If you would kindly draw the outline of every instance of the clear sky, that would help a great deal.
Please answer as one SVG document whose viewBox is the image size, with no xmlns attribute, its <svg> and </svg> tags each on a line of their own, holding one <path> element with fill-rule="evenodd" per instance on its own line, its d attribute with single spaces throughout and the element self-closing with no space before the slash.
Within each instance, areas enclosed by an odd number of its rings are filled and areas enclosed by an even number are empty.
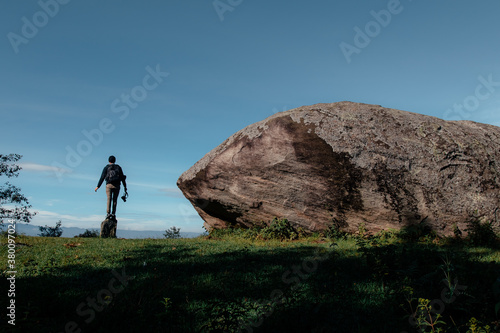
<svg viewBox="0 0 500 333">
<path fill-rule="evenodd" d="M 149 0 L 145 1 L 47 0 L 0 1 L 0 114 L 2 135 L 0 153 L 21 153 L 23 169 L 19 177 L 10 181 L 20 187 L 38 213 L 31 224 L 52 226 L 60 219 L 66 227 L 98 228 L 105 215 L 105 188 L 93 192 L 109 154 L 114 154 L 128 177 L 129 200 L 118 204 L 119 229 L 164 230 L 172 226 L 180 227 L 182 231 L 202 231 L 202 220 L 176 187 L 177 178 L 205 154 L 241 128 L 278 112 L 305 105 L 343 101 L 363 102 L 454 120 L 467 119 L 500 126 L 500 2 L 496 0 L 469 1 L 379 0 L 336 1 L 328 0 Z"/>
</svg>

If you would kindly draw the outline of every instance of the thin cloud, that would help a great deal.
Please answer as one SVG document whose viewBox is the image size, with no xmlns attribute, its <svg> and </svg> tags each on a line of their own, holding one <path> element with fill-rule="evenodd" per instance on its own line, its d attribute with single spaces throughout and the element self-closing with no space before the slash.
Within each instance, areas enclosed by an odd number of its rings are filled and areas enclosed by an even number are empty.
<svg viewBox="0 0 500 333">
<path fill-rule="evenodd" d="M 37 215 L 36 216 L 33 220 L 37 219 L 38 220 L 53 220 L 58 219 L 65 220 L 73 222 L 93 222 L 102 220 L 103 217 L 101 215 L 77 216 L 66 214 L 60 214 L 55 212 L 49 211 L 45 211 L 41 210 L 43 211 L 37 211 Z"/>
<path fill-rule="evenodd" d="M 165 196 L 175 198 L 184 198 L 184 196 L 180 190 L 176 188 L 161 188 L 160 190 Z"/>
<path fill-rule="evenodd" d="M 70 169 L 59 167 L 40 164 L 34 163 L 19 163 L 19 165 L 23 171 L 43 173 L 51 177 L 57 177 L 58 173 L 59 175 L 63 174 L 67 177 L 74 179 L 91 181 L 98 180 L 98 177 L 89 175 L 87 174 L 77 173 Z"/>
<path fill-rule="evenodd" d="M 134 186 L 148 188 L 155 189 L 162 193 L 165 196 L 173 198 L 184 198 L 183 194 L 182 193 L 178 188 L 172 187 L 166 187 L 158 185 L 148 183 L 128 182 L 126 183 L 130 186 Z"/>
<path fill-rule="evenodd" d="M 22 169 L 22 170 L 34 172 L 41 172 L 48 173 L 46 172 L 59 173 L 70 173 L 73 171 L 70 169 L 63 168 L 52 166 L 33 163 L 19 163 L 19 165 Z"/>
<path fill-rule="evenodd" d="M 61 220 L 63 227 L 78 227 L 82 228 L 93 227 L 99 227 L 103 219 L 103 215 L 96 215 L 78 216 L 66 214 L 60 214 L 55 212 L 49 211 L 43 211 L 38 210 L 36 216 L 32 219 L 31 224 L 39 226 L 42 225 L 54 225 L 59 220 Z M 125 224 L 135 220 L 121 217 L 119 221 Z"/>
</svg>

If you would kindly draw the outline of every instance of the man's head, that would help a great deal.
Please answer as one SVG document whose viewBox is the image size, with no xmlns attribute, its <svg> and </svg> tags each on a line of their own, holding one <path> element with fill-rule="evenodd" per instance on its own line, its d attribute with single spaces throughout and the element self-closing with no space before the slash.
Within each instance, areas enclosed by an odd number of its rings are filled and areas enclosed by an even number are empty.
<svg viewBox="0 0 500 333">
<path fill-rule="evenodd" d="M 111 155 L 108 159 L 109 163 L 115 163 L 116 159 L 115 156 Z"/>
</svg>

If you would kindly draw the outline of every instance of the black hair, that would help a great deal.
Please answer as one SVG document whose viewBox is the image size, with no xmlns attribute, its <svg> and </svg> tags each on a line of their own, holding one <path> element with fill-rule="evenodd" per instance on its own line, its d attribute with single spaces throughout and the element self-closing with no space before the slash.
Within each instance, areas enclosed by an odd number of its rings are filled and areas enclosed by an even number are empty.
<svg viewBox="0 0 500 333">
<path fill-rule="evenodd" d="M 108 159 L 109 162 L 111 163 L 115 163 L 116 159 L 115 156 L 111 155 Z"/>
</svg>

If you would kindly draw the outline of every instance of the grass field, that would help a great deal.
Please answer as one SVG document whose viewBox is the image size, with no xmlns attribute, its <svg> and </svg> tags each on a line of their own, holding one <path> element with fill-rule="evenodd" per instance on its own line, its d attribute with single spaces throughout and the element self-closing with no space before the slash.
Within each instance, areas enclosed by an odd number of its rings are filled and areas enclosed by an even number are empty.
<svg viewBox="0 0 500 333">
<path fill-rule="evenodd" d="M 390 232 L 374 237 L 349 236 L 337 239 L 310 237 L 294 241 L 261 240 L 244 237 L 238 233 L 222 232 L 193 239 L 144 239 L 138 240 L 83 238 L 49 238 L 16 236 L 16 263 L 17 273 L 15 282 L 16 326 L 7 325 L 6 309 L 8 300 L 2 296 L 2 322 L 0 327 L 13 332 L 140 332 L 427 332 L 479 332 L 495 332 L 500 304 L 500 253 L 496 247 L 478 247 L 464 241 L 453 241 L 431 237 L 409 240 Z M 9 290 L 7 268 L 7 237 L 1 239 L 2 295 Z"/>
</svg>

